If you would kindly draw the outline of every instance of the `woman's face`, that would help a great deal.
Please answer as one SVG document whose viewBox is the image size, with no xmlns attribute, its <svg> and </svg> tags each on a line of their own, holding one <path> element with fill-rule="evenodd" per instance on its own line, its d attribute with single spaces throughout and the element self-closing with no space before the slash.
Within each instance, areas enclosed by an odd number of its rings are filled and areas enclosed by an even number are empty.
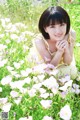
<svg viewBox="0 0 80 120">
<path fill-rule="evenodd" d="M 66 23 L 64 23 L 60 24 L 50 25 L 45 28 L 45 32 L 49 34 L 50 39 L 56 41 L 63 40 L 66 33 L 66 29 L 67 25 Z"/>
</svg>

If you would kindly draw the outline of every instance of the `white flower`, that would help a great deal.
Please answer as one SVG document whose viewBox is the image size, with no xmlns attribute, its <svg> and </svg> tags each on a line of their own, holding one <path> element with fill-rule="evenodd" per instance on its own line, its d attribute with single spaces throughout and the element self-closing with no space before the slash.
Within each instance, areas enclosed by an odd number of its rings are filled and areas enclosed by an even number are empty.
<svg viewBox="0 0 80 120">
<path fill-rule="evenodd" d="M 24 37 L 26 36 L 21 35 L 18 37 L 17 43 L 19 43 L 26 39 L 27 42 L 27 38 Z"/>
<path fill-rule="evenodd" d="M 19 96 L 18 92 L 14 91 L 11 91 L 10 93 L 11 97 L 13 97 L 14 98 Z"/>
<path fill-rule="evenodd" d="M 33 76 L 33 80 L 36 84 L 37 83 L 39 82 L 37 77 L 35 76 Z"/>
<path fill-rule="evenodd" d="M 29 31 L 25 31 L 25 34 L 32 36 L 35 34 Z"/>
<path fill-rule="evenodd" d="M 2 92 L 2 87 L 0 87 L 0 92 Z"/>
<path fill-rule="evenodd" d="M 7 48 L 7 46 L 3 44 L 0 44 L 0 51 L 1 51 Z"/>
<path fill-rule="evenodd" d="M 42 94 L 47 92 L 46 91 L 44 88 L 39 88 L 39 92 Z"/>
<path fill-rule="evenodd" d="M 25 117 L 23 117 L 18 120 L 27 120 L 27 118 Z"/>
<path fill-rule="evenodd" d="M 31 80 L 31 79 L 32 78 L 28 77 L 24 79 L 25 83 L 30 84 Z"/>
<path fill-rule="evenodd" d="M 18 69 L 20 68 L 21 64 L 16 62 L 13 63 L 15 68 Z"/>
<path fill-rule="evenodd" d="M 8 75 L 9 76 L 4 77 L 1 81 L 2 86 L 3 85 L 10 84 L 11 80 L 12 82 L 12 77 Z"/>
<path fill-rule="evenodd" d="M 45 75 L 42 74 L 37 76 L 40 82 L 42 82 L 44 79 Z"/>
<path fill-rule="evenodd" d="M 46 72 L 50 75 L 52 75 L 56 76 L 58 74 L 59 70 L 54 68 L 55 69 L 48 71 L 50 72 Z"/>
<path fill-rule="evenodd" d="M 58 93 L 58 91 L 57 87 L 55 87 L 52 89 L 50 90 L 52 91 L 54 95 Z"/>
<path fill-rule="evenodd" d="M 5 104 L 8 100 L 8 98 L 0 98 L 0 102 L 1 104 Z"/>
<path fill-rule="evenodd" d="M 2 110 L 5 112 L 9 112 L 12 104 L 11 103 L 7 103 L 3 105 Z"/>
<path fill-rule="evenodd" d="M 34 97 L 36 94 L 36 90 L 34 89 L 32 89 L 28 91 L 28 93 L 30 97 Z"/>
<path fill-rule="evenodd" d="M 8 71 L 12 74 L 11 75 L 15 76 L 17 73 L 16 71 Z"/>
<path fill-rule="evenodd" d="M 18 28 L 23 28 L 24 29 L 28 27 L 24 24 L 20 22 L 13 24 Z"/>
<path fill-rule="evenodd" d="M 45 99 L 49 97 L 49 93 L 43 93 L 45 94 L 41 94 L 40 97 L 45 98 Z"/>
<path fill-rule="evenodd" d="M 64 119 L 65 120 L 70 120 L 72 113 L 72 112 L 69 105 L 65 105 L 60 111 L 60 118 Z"/>
<path fill-rule="evenodd" d="M 80 93 L 80 89 L 76 89 L 75 92 L 77 94 L 79 94 Z"/>
<path fill-rule="evenodd" d="M 6 42 L 8 45 L 11 41 L 8 39 L 6 39 L 5 43 Z"/>
<path fill-rule="evenodd" d="M 75 84 L 73 84 L 72 92 L 77 93 L 75 94 L 79 94 L 80 92 L 79 85 Z"/>
<path fill-rule="evenodd" d="M 29 91 L 25 88 L 21 87 L 19 88 L 20 92 L 24 94 L 28 92 Z"/>
<path fill-rule="evenodd" d="M 37 83 L 39 84 L 34 84 L 32 88 L 36 90 L 39 90 L 42 85 L 41 83 Z"/>
<path fill-rule="evenodd" d="M 19 78 L 22 76 L 19 74 L 14 74 L 14 77 Z"/>
<path fill-rule="evenodd" d="M 79 89 L 79 85 L 75 84 L 73 84 L 73 88 L 75 89 Z"/>
<path fill-rule="evenodd" d="M 80 81 L 80 72 L 76 80 L 79 81 Z"/>
<path fill-rule="evenodd" d="M 10 22 L 10 18 L 6 18 L 4 19 L 6 23 L 9 23 Z"/>
<path fill-rule="evenodd" d="M 47 68 L 52 69 L 56 68 L 55 67 L 55 66 L 51 64 L 47 64 Z"/>
<path fill-rule="evenodd" d="M 29 47 L 25 45 L 23 45 L 23 52 L 27 52 L 25 51 L 29 50 Z"/>
<path fill-rule="evenodd" d="M 0 34 L 0 38 L 3 38 L 4 36 L 4 34 Z"/>
<path fill-rule="evenodd" d="M 68 92 L 69 91 L 62 91 L 64 92 L 60 92 L 61 97 L 64 98 L 65 98 Z"/>
<path fill-rule="evenodd" d="M 16 53 L 16 48 L 11 48 L 9 52 L 11 53 L 9 54 Z"/>
<path fill-rule="evenodd" d="M 5 28 L 5 19 L 2 18 L 1 20 L 2 26 L 3 27 Z"/>
<path fill-rule="evenodd" d="M 26 83 L 25 82 L 24 80 L 18 80 L 20 81 L 11 82 L 10 85 L 12 89 L 17 88 L 19 89 L 23 87 L 22 86 Z"/>
<path fill-rule="evenodd" d="M 50 78 L 45 80 L 42 84 L 49 89 L 51 89 L 51 90 L 55 95 L 58 91 L 58 88 L 59 86 L 56 80 L 52 75 Z"/>
<path fill-rule="evenodd" d="M 66 81 L 65 85 L 59 88 L 60 90 L 65 91 L 69 88 L 67 87 L 71 87 L 72 86 L 72 82 L 74 81 L 71 80 L 67 82 Z"/>
<path fill-rule="evenodd" d="M 70 76 L 68 75 L 63 78 L 59 79 L 60 82 L 64 84 L 65 82 L 70 81 Z"/>
<path fill-rule="evenodd" d="M 21 66 L 24 62 L 24 60 L 21 60 L 20 62 Z"/>
<path fill-rule="evenodd" d="M 55 86 L 53 85 L 58 85 L 56 79 L 52 76 L 48 79 L 47 79 L 41 83 L 43 84 L 43 85 L 49 89 L 53 88 Z"/>
<path fill-rule="evenodd" d="M 17 99 L 14 99 L 14 102 L 18 105 L 19 105 L 22 99 L 22 97 L 18 97 Z"/>
<path fill-rule="evenodd" d="M 32 116 L 28 116 L 30 117 L 23 117 L 18 120 L 32 120 Z"/>
<path fill-rule="evenodd" d="M 40 102 L 42 106 L 46 109 L 50 107 L 51 107 L 52 100 L 41 100 L 41 102 Z"/>
<path fill-rule="evenodd" d="M 9 31 L 12 33 L 19 33 L 19 31 L 16 27 L 15 25 L 11 25 L 11 23 L 8 27 L 10 28 L 11 26 L 11 29 Z M 17 35 L 15 34 L 13 34 L 12 38 L 15 39 L 17 39 Z"/>
<path fill-rule="evenodd" d="M 18 39 L 18 36 L 15 34 L 11 34 L 10 38 L 11 36 L 11 39 L 16 40 L 14 39 Z"/>
<path fill-rule="evenodd" d="M 14 70 L 14 68 L 10 66 L 7 66 L 8 71 L 10 71 Z"/>
<path fill-rule="evenodd" d="M 48 116 L 44 116 L 42 120 L 53 120 L 53 118 Z"/>
<path fill-rule="evenodd" d="M 76 43 L 76 47 L 77 45 L 79 48 L 80 44 L 80 43 Z"/>
<path fill-rule="evenodd" d="M 48 95 L 52 98 L 53 97 L 53 93 L 51 93 Z"/>
<path fill-rule="evenodd" d="M 42 63 L 44 64 L 40 64 L 36 66 L 33 68 L 33 72 L 45 73 L 44 72 L 45 67 L 46 69 L 46 64 Z"/>
<path fill-rule="evenodd" d="M 12 23 L 7 23 L 9 24 L 5 26 L 6 30 L 5 30 L 7 33 L 11 31 L 12 27 Z M 10 29 L 10 30 L 9 31 L 9 29 Z"/>
<path fill-rule="evenodd" d="M 27 70 L 23 70 L 22 69 L 21 74 L 23 77 L 27 77 L 31 72 L 32 74 L 32 69 L 30 68 L 25 69 Z"/>
<path fill-rule="evenodd" d="M 7 63 L 8 59 L 3 59 L 5 60 L 1 60 L 0 63 L 0 67 L 2 67 Z"/>
<path fill-rule="evenodd" d="M 23 77 L 27 77 L 28 76 L 25 70 L 21 70 L 21 74 Z"/>
</svg>

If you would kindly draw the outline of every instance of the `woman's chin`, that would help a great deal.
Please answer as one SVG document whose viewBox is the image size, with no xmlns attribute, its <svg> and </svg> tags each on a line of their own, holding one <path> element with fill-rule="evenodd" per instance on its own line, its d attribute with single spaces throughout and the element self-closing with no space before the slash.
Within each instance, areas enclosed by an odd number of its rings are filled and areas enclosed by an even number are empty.
<svg viewBox="0 0 80 120">
<path fill-rule="evenodd" d="M 56 41 L 61 41 L 63 39 L 56 39 Z"/>
<path fill-rule="evenodd" d="M 56 37 L 56 41 L 60 41 L 63 40 L 64 37 Z"/>
</svg>

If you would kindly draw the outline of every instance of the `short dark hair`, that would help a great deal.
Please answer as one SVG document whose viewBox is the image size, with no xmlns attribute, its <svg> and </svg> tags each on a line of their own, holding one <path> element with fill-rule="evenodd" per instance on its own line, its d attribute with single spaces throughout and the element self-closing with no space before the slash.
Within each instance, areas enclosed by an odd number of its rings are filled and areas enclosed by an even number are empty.
<svg viewBox="0 0 80 120">
<path fill-rule="evenodd" d="M 69 33 L 70 27 L 70 18 L 67 12 L 66 13 L 66 9 L 65 11 L 62 7 L 58 6 L 53 6 L 48 8 L 42 13 L 42 14 L 39 20 L 39 25 L 38 23 L 39 30 L 42 34 L 45 39 L 49 39 L 50 38 L 48 33 L 45 32 L 44 28 L 50 25 L 50 24 L 55 25 L 57 23 L 61 23 L 59 24 L 66 23 L 67 24 L 66 33 L 67 35 Z"/>
</svg>

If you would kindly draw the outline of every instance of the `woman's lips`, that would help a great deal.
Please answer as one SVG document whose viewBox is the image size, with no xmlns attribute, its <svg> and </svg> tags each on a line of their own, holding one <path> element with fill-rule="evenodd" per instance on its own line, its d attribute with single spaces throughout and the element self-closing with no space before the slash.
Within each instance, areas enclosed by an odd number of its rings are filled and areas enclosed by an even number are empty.
<svg viewBox="0 0 80 120">
<path fill-rule="evenodd" d="M 57 37 L 62 37 L 62 34 L 57 34 L 59 35 L 54 35 Z"/>
</svg>

